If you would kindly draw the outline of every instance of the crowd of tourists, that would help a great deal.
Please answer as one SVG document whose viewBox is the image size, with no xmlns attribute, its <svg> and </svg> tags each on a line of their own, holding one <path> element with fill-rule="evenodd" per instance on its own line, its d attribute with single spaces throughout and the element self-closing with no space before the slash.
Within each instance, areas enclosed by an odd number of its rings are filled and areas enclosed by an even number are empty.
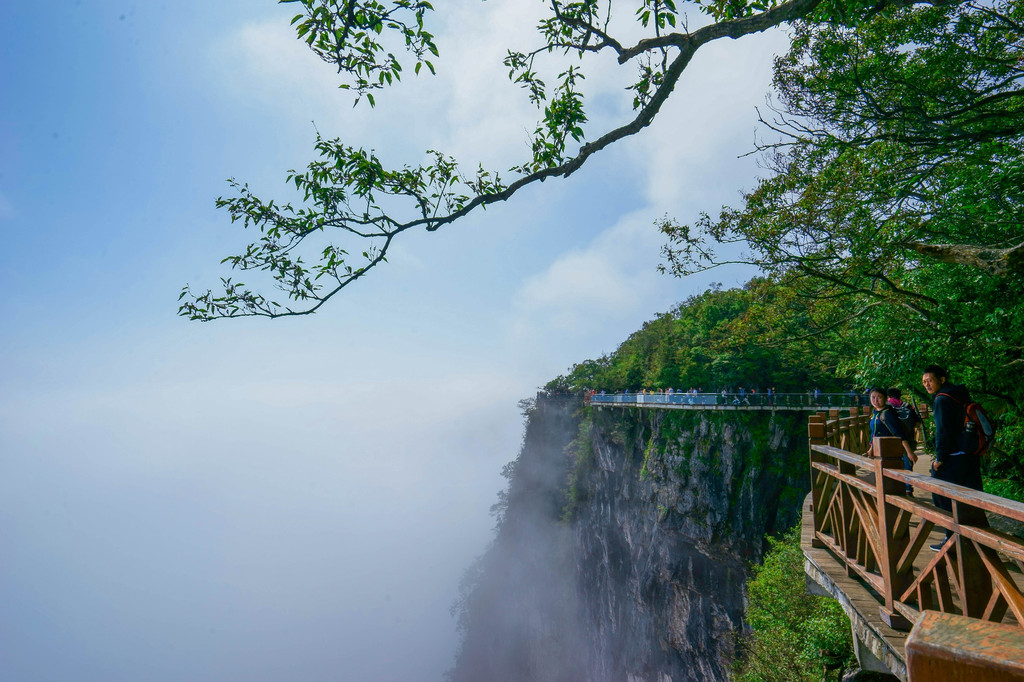
<svg viewBox="0 0 1024 682">
<path fill-rule="evenodd" d="M 819 388 L 802 392 L 780 392 L 774 387 L 763 388 L 739 386 L 723 388 L 712 392 L 706 392 L 700 387 L 686 389 L 664 388 L 641 388 L 634 390 L 618 390 L 609 394 L 618 396 L 658 396 L 652 400 L 648 398 L 646 402 L 661 402 L 687 404 L 706 405 L 760 406 L 785 405 L 801 405 L 831 407 L 845 407 L 863 405 L 869 405 L 867 393 L 859 393 L 855 390 L 839 393 L 824 392 Z M 604 390 L 589 390 L 584 397 L 589 401 L 593 395 L 602 396 L 610 395 Z M 636 402 L 646 401 L 642 398 Z"/>
</svg>

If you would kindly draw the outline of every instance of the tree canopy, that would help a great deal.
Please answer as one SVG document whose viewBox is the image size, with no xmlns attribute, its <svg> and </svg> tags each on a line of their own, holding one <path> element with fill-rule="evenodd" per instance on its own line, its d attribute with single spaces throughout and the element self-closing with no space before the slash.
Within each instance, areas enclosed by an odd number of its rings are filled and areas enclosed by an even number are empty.
<svg viewBox="0 0 1024 682">
<path fill-rule="evenodd" d="M 678 390 L 700 389 L 707 393 L 742 387 L 762 390 L 771 387 L 780 392 L 803 391 L 816 387 L 831 391 L 847 391 L 852 381 L 837 376 L 835 369 L 843 354 L 835 344 L 822 344 L 820 337 L 810 336 L 776 345 L 770 341 L 779 332 L 774 319 L 766 315 L 766 307 L 776 305 L 776 298 L 787 293 L 764 279 L 754 279 L 741 289 L 723 289 L 716 287 L 692 297 L 645 324 L 625 340 L 613 353 L 574 365 L 566 376 L 559 377 L 547 385 L 546 389 L 577 391 L 589 388 L 613 391 L 674 388 Z"/>
<path fill-rule="evenodd" d="M 791 48 L 775 65 L 773 109 L 762 120 L 779 138 L 760 147 L 769 174 L 735 206 L 687 225 L 664 221 L 666 270 L 680 276 L 738 260 L 757 265 L 771 282 L 785 290 L 765 312 L 799 337 L 800 329 L 790 323 L 799 316 L 803 334 L 822 336 L 822 344 L 856 350 L 838 353 L 837 371 L 864 383 L 916 385 L 923 366 L 935 362 L 951 367 L 952 376 L 1007 417 L 1002 445 L 1019 450 L 1024 389 L 1019 379 L 1024 357 L 1024 4 L 1019 0 L 892 8 L 854 26 L 803 21 L 795 23 Z M 730 256 L 734 244 L 746 247 L 741 257 Z M 1020 459 L 1015 455 L 998 460 L 1008 465 Z"/>
<path fill-rule="evenodd" d="M 410 230 L 436 231 L 479 208 L 508 199 L 524 187 L 553 177 L 569 177 L 599 151 L 646 128 L 657 116 L 698 49 L 717 41 L 735 39 L 800 19 L 815 24 L 853 26 L 888 8 L 916 4 L 911 0 L 699 0 L 687 4 L 673 0 L 545 0 L 547 16 L 538 23 L 536 46 L 509 49 L 503 65 L 509 79 L 520 86 L 540 114 L 522 162 L 504 171 L 462 168 L 455 158 L 439 150 L 428 151 L 428 163 L 388 168 L 372 150 L 318 135 L 314 147 L 316 158 L 302 171 L 290 171 L 285 178 L 301 198 L 296 203 L 260 198 L 243 182 L 231 180 L 232 194 L 217 201 L 233 221 L 258 233 L 242 253 L 223 259 L 234 270 L 268 272 L 284 300 L 224 276 L 221 291 L 193 291 L 188 285 L 181 291 L 179 314 L 197 320 L 256 315 L 274 317 L 310 313 L 384 261 L 396 237 Z M 320 58 L 336 67 L 345 87 L 372 106 L 374 91 L 398 83 L 410 63 L 413 73 L 434 72 L 438 49 L 428 28 L 433 6 L 424 0 L 278 0 L 302 8 L 292 21 L 298 35 Z M 612 54 L 619 65 L 637 71 L 630 90 L 633 117 L 608 130 L 590 131 L 582 83 L 598 54 Z M 686 9 L 696 13 L 700 26 L 689 31 Z M 544 82 L 541 73 L 558 73 L 553 82 Z"/>
</svg>

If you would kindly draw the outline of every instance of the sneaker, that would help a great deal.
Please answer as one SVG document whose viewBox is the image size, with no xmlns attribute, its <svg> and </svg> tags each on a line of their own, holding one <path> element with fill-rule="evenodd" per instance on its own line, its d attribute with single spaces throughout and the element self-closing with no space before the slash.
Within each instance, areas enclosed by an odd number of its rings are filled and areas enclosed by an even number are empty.
<svg viewBox="0 0 1024 682">
<path fill-rule="evenodd" d="M 951 538 L 945 538 L 944 540 L 929 546 L 930 549 L 937 552 L 941 550 L 949 540 Z"/>
</svg>

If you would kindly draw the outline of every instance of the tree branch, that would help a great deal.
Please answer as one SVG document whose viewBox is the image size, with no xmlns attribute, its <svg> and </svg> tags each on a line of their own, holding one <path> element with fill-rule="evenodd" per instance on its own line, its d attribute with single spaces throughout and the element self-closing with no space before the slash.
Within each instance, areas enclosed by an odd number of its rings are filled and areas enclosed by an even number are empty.
<svg viewBox="0 0 1024 682">
<path fill-rule="evenodd" d="M 906 246 L 920 254 L 943 263 L 966 265 L 980 269 L 995 277 L 1004 278 L 1016 273 L 1024 272 L 1024 242 L 1008 248 L 1000 248 L 961 244 L 930 244 L 916 241 L 906 242 Z"/>
</svg>

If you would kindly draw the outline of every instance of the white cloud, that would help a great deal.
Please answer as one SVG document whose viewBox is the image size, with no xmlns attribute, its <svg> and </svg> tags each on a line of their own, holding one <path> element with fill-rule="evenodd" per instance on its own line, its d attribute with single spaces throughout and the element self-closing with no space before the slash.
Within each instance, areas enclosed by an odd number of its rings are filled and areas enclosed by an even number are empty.
<svg viewBox="0 0 1024 682">
<path fill-rule="evenodd" d="M 620 328 L 622 323 L 650 309 L 652 298 L 660 298 L 667 282 L 655 270 L 660 239 L 643 211 L 628 215 L 602 233 L 587 247 L 569 252 L 556 259 L 545 271 L 526 279 L 516 297 L 514 331 L 518 338 L 549 338 L 553 332 L 559 335 L 584 336 L 610 328 Z"/>
<path fill-rule="evenodd" d="M 508 81 L 502 61 L 509 48 L 526 50 L 537 45 L 536 24 L 545 8 L 535 3 L 462 1 L 447 6 L 436 29 L 441 55 L 436 61 L 438 76 L 408 74 L 402 82 L 376 94 L 378 105 L 373 110 L 364 103 L 352 109 L 352 92 L 337 89 L 342 78 L 295 37 L 294 29 L 278 19 L 246 24 L 217 46 L 210 63 L 219 69 L 222 86 L 283 113 L 303 127 L 312 117 L 322 134 L 374 148 L 388 164 L 416 163 L 428 147 L 454 155 L 469 173 L 480 163 L 499 172 L 528 158 L 528 142 L 540 115 L 520 87 Z M 772 57 L 786 47 L 786 34 L 778 30 L 733 41 L 720 41 L 701 48 L 653 126 L 617 146 L 634 167 L 629 174 L 643 178 L 651 216 L 717 208 L 721 203 L 734 201 L 738 189 L 749 187 L 756 168 L 754 158 L 736 159 L 752 148 L 756 121 L 754 107 L 762 104 L 770 82 Z M 633 62 L 621 65 L 606 55 L 587 59 L 588 76 L 582 87 L 589 96 L 592 138 L 630 120 L 632 94 L 625 89 L 636 75 Z M 555 75 L 544 71 L 559 60 L 542 53 L 537 66 L 550 85 Z"/>
<path fill-rule="evenodd" d="M 275 19 L 244 24 L 214 47 L 210 62 L 221 65 L 221 76 L 225 87 L 254 96 L 266 104 L 273 104 L 303 113 L 308 120 L 311 107 L 314 111 L 338 107 L 350 96 L 337 89 L 340 81 L 331 66 L 320 60 L 296 37 L 293 27 Z"/>
<path fill-rule="evenodd" d="M 218 72 L 218 86 L 239 97 L 252 99 L 297 121 L 315 120 L 322 134 L 359 142 L 391 157 L 390 163 L 412 163 L 429 147 L 454 155 L 471 168 L 480 163 L 501 169 L 520 161 L 526 149 L 527 136 L 539 114 L 518 88 L 507 80 L 502 61 L 509 46 L 530 45 L 538 11 L 528 3 L 481 3 L 475 0 L 446 7 L 436 37 L 442 56 L 434 60 L 438 75 L 432 77 L 425 68 L 418 77 L 412 73 L 411 59 L 405 57 L 406 73 L 401 83 L 374 93 L 378 106 L 370 108 L 365 101 L 353 108 L 354 93 L 337 88 L 344 81 L 334 68 L 317 58 L 295 34 L 294 28 L 277 19 L 246 23 L 212 48 L 209 65 Z"/>
<path fill-rule="evenodd" d="M 653 126 L 622 144 L 622 166 L 615 172 L 638 178 L 647 204 L 636 208 L 584 247 L 562 254 L 543 271 L 526 279 L 518 292 L 512 315 L 513 336 L 521 343 L 530 339 L 541 345 L 558 345 L 592 336 L 612 339 L 609 330 L 615 329 L 618 341 L 629 331 L 678 300 L 704 289 L 713 281 L 722 281 L 728 286 L 739 284 L 754 273 L 749 269 L 733 268 L 679 280 L 656 273 L 662 239 L 653 222 L 666 213 L 687 223 L 702 209 L 714 214 L 722 203 L 735 201 L 739 190 L 752 186 L 756 166 L 754 158 L 736 159 L 752 147 L 755 116 L 754 107 L 762 103 L 770 83 L 772 56 L 785 47 L 785 35 L 777 32 L 740 41 L 710 45 L 694 62 Z M 606 90 L 619 74 L 604 71 L 598 90 Z"/>
<path fill-rule="evenodd" d="M 778 30 L 735 41 L 719 42 L 702 48 L 684 74 L 674 94 L 650 129 L 636 139 L 627 149 L 633 160 L 647 175 L 647 198 L 657 213 L 704 209 L 713 212 L 724 202 L 734 202 L 740 189 L 752 187 L 757 157 L 737 158 L 752 151 L 757 123 L 755 107 L 763 107 L 771 80 L 773 57 L 786 47 L 786 35 Z M 693 216 L 679 216 L 688 221 Z"/>
<path fill-rule="evenodd" d="M 464 2 L 448 11 L 444 31 L 437 37 L 442 55 L 440 75 L 446 94 L 444 120 L 448 123 L 444 135 L 438 138 L 437 145 L 469 163 L 502 169 L 521 161 L 528 152 L 528 139 L 540 114 L 528 100 L 521 88 L 508 80 L 503 62 L 508 49 L 528 49 L 537 42 L 535 27 L 543 9 L 538 3 L 513 2 L 497 3 Z"/>
</svg>

